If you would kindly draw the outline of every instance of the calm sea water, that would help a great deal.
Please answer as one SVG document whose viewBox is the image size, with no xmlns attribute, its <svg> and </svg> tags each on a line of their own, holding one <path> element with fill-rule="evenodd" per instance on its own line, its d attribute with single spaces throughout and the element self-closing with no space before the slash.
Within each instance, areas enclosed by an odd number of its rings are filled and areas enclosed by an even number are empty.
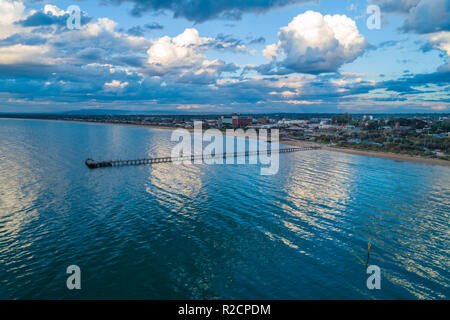
<svg viewBox="0 0 450 320">
<path fill-rule="evenodd" d="M 84 158 L 107 159 L 170 155 L 170 131 L 134 127 L 45 121 L 0 119 L 0 298 L 56 298 L 229 299 L 449 299 L 450 293 L 449 256 L 450 168 L 329 152 L 321 150 L 280 155 L 280 170 L 276 176 L 261 176 L 258 165 L 179 165 L 169 164 L 89 170 L 84 165 Z M 370 262 L 381 268 L 381 290 L 367 290 L 366 283 L 367 238 L 372 240 Z M 82 290 L 69 291 L 66 287 L 66 268 L 73 264 L 81 266 Z"/>
</svg>

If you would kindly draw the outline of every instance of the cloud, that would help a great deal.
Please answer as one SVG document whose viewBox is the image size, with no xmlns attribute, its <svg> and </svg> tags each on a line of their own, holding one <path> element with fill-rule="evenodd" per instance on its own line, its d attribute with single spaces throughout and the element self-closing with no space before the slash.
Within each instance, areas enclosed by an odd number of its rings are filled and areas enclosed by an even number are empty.
<svg viewBox="0 0 450 320">
<path fill-rule="evenodd" d="M 447 60 L 443 65 L 439 67 L 437 71 L 444 73 L 450 71 L 450 64 L 447 59 L 450 55 L 450 42 L 449 38 L 450 30 L 450 0 L 404 0 L 400 1 L 394 0 L 372 0 L 371 2 L 380 6 L 381 10 L 388 12 L 396 12 L 405 14 L 406 17 L 402 25 L 399 29 L 407 33 L 411 32 L 424 35 L 428 42 L 421 47 L 424 52 L 434 49 L 444 52 Z M 390 45 L 389 41 L 383 44 Z"/>
<path fill-rule="evenodd" d="M 20 28 L 13 24 L 19 20 L 24 16 L 25 12 L 25 7 L 22 2 L 18 1 L 0 0 L 0 39 L 5 38 L 15 33 Z"/>
<path fill-rule="evenodd" d="M 148 31 L 157 30 L 161 30 L 165 27 L 157 23 L 152 23 L 150 24 L 146 24 L 143 26 L 134 26 L 128 29 L 127 32 L 128 34 L 136 36 L 144 36 L 145 32 Z"/>
<path fill-rule="evenodd" d="M 444 31 L 442 32 L 434 33 L 427 35 L 429 42 L 433 47 L 443 51 L 448 55 L 446 56 L 450 56 L 450 31 Z"/>
<path fill-rule="evenodd" d="M 234 72 L 239 68 L 233 64 L 227 64 L 220 60 L 207 60 L 203 52 L 212 48 L 217 48 L 219 43 L 223 47 L 227 45 L 227 42 L 222 41 L 211 38 L 200 37 L 198 31 L 194 28 L 187 28 L 184 32 L 173 38 L 166 36 L 160 38 L 153 41 L 150 47 L 147 51 L 148 57 L 148 64 L 147 68 L 150 73 L 160 75 L 166 75 L 171 74 L 179 79 L 176 81 L 187 82 L 200 81 L 206 83 L 213 81 L 223 72 Z"/>
<path fill-rule="evenodd" d="M 145 32 L 145 30 L 140 26 L 134 26 L 130 28 L 127 31 L 128 34 L 136 36 L 143 36 Z"/>
<path fill-rule="evenodd" d="M 413 8 L 421 1 L 419 0 L 371 0 L 370 3 L 377 5 L 378 5 L 383 12 L 396 13 L 407 13 Z"/>
<path fill-rule="evenodd" d="M 213 42 L 211 42 L 211 47 L 218 50 L 231 50 L 237 52 L 245 53 L 248 51 L 246 47 L 242 41 L 238 39 L 234 38 L 230 35 L 226 35 L 222 33 L 219 33 L 215 38 Z"/>
<path fill-rule="evenodd" d="M 147 29 L 152 30 L 160 30 L 164 29 L 164 26 L 158 23 L 154 22 L 152 23 L 146 24 L 143 26 Z"/>
<path fill-rule="evenodd" d="M 107 56 L 107 51 L 101 48 L 94 48 L 90 47 L 92 48 L 87 48 L 83 49 L 76 54 L 75 57 L 80 59 L 86 62 L 92 61 L 93 62 L 100 61 L 103 57 Z"/>
<path fill-rule="evenodd" d="M 54 24 L 63 25 L 66 23 L 67 17 L 61 16 L 53 16 L 50 12 L 50 15 L 40 11 L 38 11 L 33 14 L 29 16 L 25 19 L 18 22 L 21 26 L 26 27 L 46 26 Z"/>
<path fill-rule="evenodd" d="M 116 5 L 131 1 L 134 5 L 131 13 L 136 16 L 140 16 L 144 13 L 150 11 L 154 12 L 169 11 L 173 12 L 173 15 L 176 19 L 181 17 L 198 23 L 217 18 L 232 19 L 240 19 L 244 12 L 262 13 L 274 8 L 282 7 L 293 4 L 298 4 L 312 2 L 318 2 L 313 0 L 256 0 L 252 1 L 230 0 L 215 0 L 213 1 L 207 0 L 120 0 L 103 0 L 102 3 L 107 3 Z"/>
<path fill-rule="evenodd" d="M 391 13 L 399 13 L 407 15 L 400 29 L 405 32 L 413 32 L 421 34 L 450 30 L 450 0 L 371 0 L 371 3 L 378 5 L 382 12 Z"/>
<path fill-rule="evenodd" d="M 450 72 L 450 63 L 448 60 L 450 56 L 450 31 L 443 31 L 441 32 L 432 33 L 427 35 L 428 42 L 424 49 L 425 51 L 433 48 L 442 51 L 446 56 L 446 62 L 442 65 L 438 67 L 438 72 L 446 73 Z"/>
<path fill-rule="evenodd" d="M 44 7 L 43 12 L 47 14 L 50 14 L 54 16 L 58 16 L 58 17 L 67 15 L 69 13 L 66 11 L 61 9 L 54 5 L 46 4 Z"/>
<path fill-rule="evenodd" d="M 206 59 L 205 52 L 209 50 L 229 50 L 246 52 L 246 48 L 239 40 L 223 35 L 213 38 L 200 37 L 197 30 L 192 28 L 175 37 L 163 37 L 152 40 L 147 39 L 136 32 L 117 30 L 117 22 L 107 18 L 101 18 L 81 24 L 81 30 L 69 30 L 57 19 L 65 19 L 67 13 L 55 6 L 46 5 L 41 11 L 31 10 L 24 13 L 25 9 L 9 21 L 8 27 L 14 26 L 16 32 L 0 41 L 0 74 L 8 78 L 21 77 L 39 78 L 50 80 L 45 82 L 55 83 L 56 78 L 65 82 L 65 89 L 70 88 L 72 82 L 78 82 L 80 78 L 89 83 L 96 83 L 95 88 L 112 88 L 117 83 L 112 80 L 129 83 L 131 89 L 135 83 L 126 79 L 134 76 L 139 83 L 145 77 L 165 77 L 167 82 L 211 84 L 224 73 L 233 73 L 239 69 L 238 65 L 217 59 Z M 141 29 L 162 29 L 161 25 L 155 23 L 142 26 Z M 124 79 L 110 78 L 121 73 L 124 75 Z M 92 77 L 99 77 L 98 81 L 84 77 L 88 75 Z M 60 92 L 67 92 L 64 88 Z"/>
<path fill-rule="evenodd" d="M 122 82 L 118 80 L 112 80 L 111 82 L 103 84 L 105 85 L 105 86 L 110 88 L 121 89 L 127 86 L 128 86 L 128 82 Z"/>
<path fill-rule="evenodd" d="M 213 38 L 204 38 L 200 37 L 198 31 L 193 28 L 188 28 L 181 34 L 173 38 L 165 36 L 154 41 L 151 46 L 147 51 L 149 57 L 148 62 L 156 67 L 167 68 L 190 66 L 199 62 L 205 58 L 200 52 L 202 46 L 211 42 Z"/>
<path fill-rule="evenodd" d="M 125 109 L 135 106 L 146 109 L 152 106 L 158 110 L 175 109 L 180 106 L 189 106 L 184 111 L 204 110 L 260 112 L 277 110 L 300 112 L 336 111 L 336 107 L 344 104 L 346 108 L 374 106 L 388 110 L 395 104 L 399 107 L 425 105 L 422 109 L 440 108 L 447 105 L 448 70 L 424 75 L 405 74 L 399 79 L 379 82 L 368 80 L 369 75 L 345 73 L 317 74 L 323 71 L 337 70 L 339 66 L 359 56 L 366 41 L 359 34 L 352 20 L 343 16 L 324 16 L 290 24 L 279 31 L 279 42 L 266 47 L 265 54 L 271 61 L 268 65 L 247 67 L 261 70 L 262 74 L 240 75 L 238 65 L 209 57 L 210 51 L 248 52 L 245 45 L 252 43 L 263 43 L 262 38 L 247 37 L 244 41 L 227 34 L 219 34 L 214 37 L 202 37 L 195 28 L 188 28 L 178 35 L 150 39 L 120 29 L 116 22 L 107 18 L 93 19 L 81 25 L 81 30 L 69 30 L 60 23 L 34 23 L 31 27 L 29 18 L 39 12 L 53 19 L 66 16 L 65 11 L 55 6 L 47 6 L 40 10 L 22 8 L 19 2 L 0 0 L 0 7 L 13 11 L 12 2 L 18 10 L 3 21 L 0 39 L 0 102 L 2 109 L 22 106 L 38 111 L 48 111 L 49 105 L 72 109 L 84 106 L 116 106 Z M 448 53 L 448 34 L 442 31 L 425 35 L 431 47 Z M 28 21 L 29 27 L 16 22 Z M 147 30 L 146 25 L 141 25 L 142 30 Z"/>
<path fill-rule="evenodd" d="M 382 42 L 375 48 L 373 49 L 386 48 L 390 47 L 394 47 L 403 41 L 399 40 L 387 40 Z"/>
<path fill-rule="evenodd" d="M 50 49 L 48 46 L 42 45 L 35 45 L 33 46 L 20 44 L 17 44 L 6 47 L 0 47 L 0 58 L 1 64 L 17 64 L 32 61 L 36 63 L 46 63 L 50 62 L 46 55 Z"/>
<path fill-rule="evenodd" d="M 250 45 L 255 44 L 263 44 L 267 41 L 266 40 L 265 38 L 261 36 L 261 37 L 256 38 L 251 40 L 248 44 Z"/>
<path fill-rule="evenodd" d="M 450 29 L 450 0 L 421 0 L 416 6 L 411 8 L 405 21 L 401 29 L 406 32 L 411 32 L 411 31 L 422 34 L 447 30 L 448 32 Z"/>
<path fill-rule="evenodd" d="M 37 11 L 32 9 L 27 10 L 17 1 L 0 0 L 0 10 L 20 8 L 15 15 L 6 15 L 9 19 L 2 20 L 4 27 L 0 31 L 8 30 L 9 35 L 0 39 L 0 76 L 6 79 L 15 79 L 19 77 L 50 79 L 58 78 L 65 81 L 72 81 L 83 76 L 79 74 L 87 71 L 86 65 L 97 64 L 97 66 L 89 68 L 101 70 L 100 65 L 107 65 L 126 70 L 134 69 L 144 55 L 151 41 L 144 38 L 131 36 L 115 31 L 116 23 L 108 18 L 100 18 L 92 23 L 90 18 L 82 21 L 81 30 L 69 30 L 61 21 L 66 18 L 67 13 L 55 6 L 47 5 L 41 10 Z M 88 83 L 92 81 L 88 79 L 84 79 Z"/>
<path fill-rule="evenodd" d="M 351 62 L 361 55 L 367 46 L 365 39 L 359 32 L 354 21 L 344 15 L 325 15 L 312 11 L 308 11 L 297 16 L 285 27 L 281 28 L 278 34 L 279 39 L 279 43 L 269 45 L 264 49 L 263 54 L 266 58 L 273 61 L 269 64 L 258 67 L 259 72 L 284 74 L 293 72 L 308 73 L 336 72 L 343 64 Z M 280 55 L 284 59 L 281 61 L 276 61 Z"/>
<path fill-rule="evenodd" d="M 48 26 L 53 25 L 66 26 L 69 13 L 53 5 L 46 4 L 42 11 L 36 11 L 25 18 L 25 19 L 14 22 L 24 27 L 31 27 Z M 87 16 L 83 11 L 81 17 L 81 24 L 87 24 L 92 18 Z"/>
<path fill-rule="evenodd" d="M 25 33 L 16 33 L 2 40 L 0 40 L 0 47 L 9 46 L 17 44 L 30 45 L 41 45 L 46 43 L 47 39 L 38 35 L 34 35 Z"/>
</svg>

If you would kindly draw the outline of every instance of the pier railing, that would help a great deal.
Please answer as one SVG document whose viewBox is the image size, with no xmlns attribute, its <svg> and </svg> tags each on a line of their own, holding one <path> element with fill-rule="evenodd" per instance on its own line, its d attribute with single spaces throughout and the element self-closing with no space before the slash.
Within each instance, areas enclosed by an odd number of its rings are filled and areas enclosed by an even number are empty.
<svg viewBox="0 0 450 320">
<path fill-rule="evenodd" d="M 210 159 L 214 159 L 222 157 L 225 159 L 229 157 L 244 157 L 253 156 L 261 154 L 282 153 L 305 151 L 321 149 L 318 147 L 313 147 L 299 147 L 285 148 L 274 150 L 262 150 L 231 153 L 226 153 L 206 155 L 196 155 L 196 154 L 187 156 L 171 157 L 164 157 L 146 158 L 130 160 L 117 160 L 103 161 L 97 162 L 90 158 L 85 161 L 86 166 L 91 169 L 99 168 L 104 167 L 119 167 L 123 166 L 146 165 L 162 163 L 186 161 L 192 161 Z"/>
</svg>

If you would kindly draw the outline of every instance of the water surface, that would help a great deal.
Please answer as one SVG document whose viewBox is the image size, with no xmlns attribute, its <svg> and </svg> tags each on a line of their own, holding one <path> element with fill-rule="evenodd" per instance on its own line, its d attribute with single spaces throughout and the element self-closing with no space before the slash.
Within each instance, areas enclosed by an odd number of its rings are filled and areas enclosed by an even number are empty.
<svg viewBox="0 0 450 320">
<path fill-rule="evenodd" d="M 331 152 L 321 150 L 280 155 L 280 169 L 277 175 L 261 176 L 259 165 L 178 165 L 170 164 L 89 170 L 84 164 L 85 158 L 108 159 L 170 155 L 170 131 L 137 127 L 48 121 L 0 119 L 0 298 L 43 299 L 51 298 L 240 299 L 448 299 L 450 295 L 449 257 L 450 169 L 446 167 Z M 382 270 L 381 290 L 368 290 L 366 286 L 367 239 L 372 239 L 370 264 L 378 265 Z M 66 287 L 66 267 L 72 264 L 80 266 L 82 274 L 82 290 L 70 292 Z"/>
</svg>

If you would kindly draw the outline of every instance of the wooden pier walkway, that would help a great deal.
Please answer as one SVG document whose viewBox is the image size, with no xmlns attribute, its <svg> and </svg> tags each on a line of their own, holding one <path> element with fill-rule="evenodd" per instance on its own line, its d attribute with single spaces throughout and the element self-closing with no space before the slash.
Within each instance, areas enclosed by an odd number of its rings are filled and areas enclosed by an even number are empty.
<svg viewBox="0 0 450 320">
<path fill-rule="evenodd" d="M 163 163 L 185 161 L 194 161 L 198 160 L 211 159 L 219 157 L 223 157 L 225 159 L 229 157 L 236 157 L 245 156 L 245 157 L 258 155 L 259 154 L 284 153 L 293 152 L 315 150 L 320 149 L 320 147 L 293 147 L 291 148 L 284 148 L 276 150 L 248 151 L 244 152 L 227 154 L 227 153 L 212 155 L 195 155 L 175 157 L 163 157 L 147 158 L 131 160 L 117 160 L 105 161 L 97 162 L 90 158 L 85 161 L 86 166 L 91 169 L 106 167 L 119 167 L 124 166 L 145 165 Z"/>
</svg>

